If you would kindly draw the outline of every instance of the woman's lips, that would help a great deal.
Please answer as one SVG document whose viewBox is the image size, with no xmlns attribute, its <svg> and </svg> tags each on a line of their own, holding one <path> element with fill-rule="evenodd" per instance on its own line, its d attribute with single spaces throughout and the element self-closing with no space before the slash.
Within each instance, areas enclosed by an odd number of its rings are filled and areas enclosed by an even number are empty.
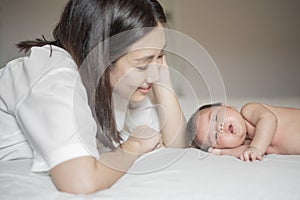
<svg viewBox="0 0 300 200">
<path fill-rule="evenodd" d="M 144 87 L 139 87 L 138 90 L 142 93 L 148 93 L 150 91 L 151 87 L 149 84 L 148 86 Z"/>
</svg>

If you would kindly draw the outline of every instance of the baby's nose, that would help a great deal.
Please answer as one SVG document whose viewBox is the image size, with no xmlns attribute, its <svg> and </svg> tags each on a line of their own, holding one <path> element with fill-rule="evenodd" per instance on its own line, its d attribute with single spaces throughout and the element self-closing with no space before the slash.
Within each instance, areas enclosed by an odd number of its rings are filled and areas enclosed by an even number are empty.
<svg viewBox="0 0 300 200">
<path fill-rule="evenodd" d="M 218 126 L 218 131 L 222 133 L 223 133 L 223 131 L 224 123 L 219 123 Z"/>
</svg>

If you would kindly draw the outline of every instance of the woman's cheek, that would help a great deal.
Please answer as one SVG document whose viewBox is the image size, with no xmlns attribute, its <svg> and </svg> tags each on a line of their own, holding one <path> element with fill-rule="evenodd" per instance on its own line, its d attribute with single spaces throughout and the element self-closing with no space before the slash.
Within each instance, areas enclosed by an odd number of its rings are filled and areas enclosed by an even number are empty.
<svg viewBox="0 0 300 200">
<path fill-rule="evenodd" d="M 133 93 L 143 84 L 145 79 L 143 74 L 136 72 L 131 72 L 122 76 L 115 85 L 113 89 L 113 91 L 118 93 L 119 95 L 120 93 L 123 98 L 126 98 L 130 99 Z"/>
</svg>

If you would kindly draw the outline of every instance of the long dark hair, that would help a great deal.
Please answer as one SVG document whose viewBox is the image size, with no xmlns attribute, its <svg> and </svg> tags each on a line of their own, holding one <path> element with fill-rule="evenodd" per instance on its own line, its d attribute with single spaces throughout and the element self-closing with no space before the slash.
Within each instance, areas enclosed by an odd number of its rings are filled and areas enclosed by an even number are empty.
<svg viewBox="0 0 300 200">
<path fill-rule="evenodd" d="M 159 21 L 163 26 L 166 22 L 166 17 L 160 4 L 155 0 L 70 0 L 66 6 L 59 22 L 53 32 L 54 41 L 47 41 L 45 38 L 32 41 L 24 41 L 17 44 L 18 48 L 26 52 L 30 50 L 30 48 L 34 46 L 55 45 L 64 49 L 69 52 L 77 64 L 79 68 L 89 54 L 98 44 L 115 35 L 129 30 L 147 27 L 156 27 Z M 110 68 L 106 68 L 96 87 L 96 91 L 92 94 L 92 98 L 95 98 L 95 103 L 91 109 L 95 111 L 95 117 L 101 130 L 98 130 L 97 138 L 107 147 L 114 148 L 113 141 L 119 143 L 121 140 L 120 134 L 117 130 L 112 101 L 112 88 L 110 82 L 110 78 L 109 74 Z M 133 43 L 142 37 L 147 33 L 135 32 L 135 34 L 118 46 L 118 51 L 124 51 Z M 107 66 L 110 58 L 114 56 L 114 50 L 108 47 L 102 46 L 104 55 L 102 66 Z"/>
</svg>

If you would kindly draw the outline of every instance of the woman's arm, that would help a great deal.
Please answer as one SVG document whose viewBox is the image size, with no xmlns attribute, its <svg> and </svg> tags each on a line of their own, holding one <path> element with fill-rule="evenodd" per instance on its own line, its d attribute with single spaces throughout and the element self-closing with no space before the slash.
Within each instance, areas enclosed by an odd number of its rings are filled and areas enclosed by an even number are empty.
<svg viewBox="0 0 300 200">
<path fill-rule="evenodd" d="M 113 169 L 96 160 L 95 158 L 91 157 L 82 157 L 74 159 L 65 162 L 53 168 L 50 173 L 53 181 L 59 191 L 77 194 L 86 194 L 91 193 L 108 188 L 122 176 L 124 172 Z M 132 157 L 132 163 L 136 160 Z"/>
<path fill-rule="evenodd" d="M 241 111 L 243 116 L 247 121 L 255 126 L 255 131 L 254 136 L 250 145 L 249 149 L 244 152 L 241 156 L 241 159 L 246 161 L 259 159 L 260 160 L 273 140 L 275 133 L 277 129 L 277 116 L 270 110 L 262 104 L 254 103 L 244 105 Z"/>
<path fill-rule="evenodd" d="M 114 184 L 131 166 L 140 155 L 153 150 L 161 144 L 162 140 L 161 135 L 152 129 L 145 127 L 138 127 L 134 132 L 132 136 L 118 148 L 115 151 L 101 154 L 100 160 L 96 160 L 95 158 L 87 156 L 73 159 L 62 163 L 54 167 L 50 172 L 53 182 L 60 191 L 78 194 L 84 193 L 85 194 L 91 193 L 108 188 Z"/>
<path fill-rule="evenodd" d="M 163 124 L 162 131 L 163 141 L 165 146 L 174 147 L 179 147 L 183 148 L 188 146 L 187 138 L 185 133 L 186 125 L 186 121 L 181 108 L 180 104 L 179 104 L 177 96 L 172 87 L 169 71 L 164 55 L 163 59 L 163 63 L 160 69 L 160 80 L 154 84 L 153 89 L 155 97 L 157 101 L 161 108 L 158 113 L 160 119 Z"/>
</svg>

